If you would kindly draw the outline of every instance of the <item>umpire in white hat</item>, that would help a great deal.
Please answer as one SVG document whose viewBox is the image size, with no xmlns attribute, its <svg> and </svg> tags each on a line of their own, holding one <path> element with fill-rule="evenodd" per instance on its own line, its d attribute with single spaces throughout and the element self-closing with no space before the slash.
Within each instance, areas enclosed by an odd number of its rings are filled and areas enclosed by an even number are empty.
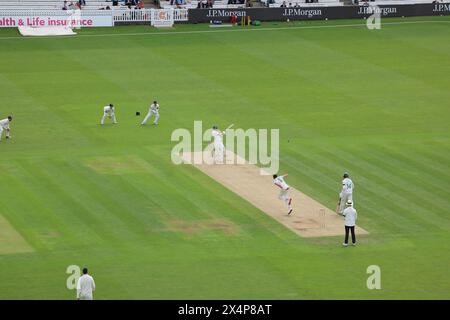
<svg viewBox="0 0 450 320">
<path fill-rule="evenodd" d="M 357 245 L 356 244 L 355 228 L 357 217 L 357 213 L 356 209 L 353 208 L 353 204 L 351 199 L 348 199 L 346 203 L 346 207 L 343 212 L 343 214 L 345 221 L 345 239 L 343 245 L 344 247 L 348 246 L 349 231 L 350 232 L 351 232 L 353 246 Z"/>
</svg>

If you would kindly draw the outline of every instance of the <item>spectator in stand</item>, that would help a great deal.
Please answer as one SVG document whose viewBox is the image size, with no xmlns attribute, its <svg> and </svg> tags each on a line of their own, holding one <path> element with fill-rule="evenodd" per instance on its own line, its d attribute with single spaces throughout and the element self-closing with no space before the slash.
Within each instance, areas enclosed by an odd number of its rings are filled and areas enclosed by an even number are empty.
<svg viewBox="0 0 450 320">
<path fill-rule="evenodd" d="M 247 0 L 246 3 L 246 7 L 253 7 L 252 1 L 251 0 Z"/>
<path fill-rule="evenodd" d="M 79 3 L 81 9 L 81 6 L 86 6 L 86 1 L 84 0 L 80 0 L 78 1 Z"/>
<path fill-rule="evenodd" d="M 213 6 L 213 0 L 207 0 L 206 8 L 212 8 Z"/>
<path fill-rule="evenodd" d="M 300 4 L 297 2 L 294 6 L 294 8 L 300 8 Z"/>
<path fill-rule="evenodd" d="M 144 9 L 145 7 L 144 2 L 141 0 L 140 0 L 137 5 L 138 9 Z"/>
<path fill-rule="evenodd" d="M 68 10 L 67 3 L 67 1 L 65 0 L 63 4 L 62 10 Z"/>
<path fill-rule="evenodd" d="M 285 1 L 284 0 L 280 7 L 282 8 L 286 8 L 287 6 Z"/>
</svg>

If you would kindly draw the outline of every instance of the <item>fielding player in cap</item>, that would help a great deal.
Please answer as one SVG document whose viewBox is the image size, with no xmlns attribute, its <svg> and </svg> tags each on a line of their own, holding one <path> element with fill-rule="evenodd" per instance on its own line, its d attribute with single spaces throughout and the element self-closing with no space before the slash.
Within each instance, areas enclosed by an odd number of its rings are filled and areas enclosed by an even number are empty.
<svg viewBox="0 0 450 320">
<path fill-rule="evenodd" d="M 357 218 L 357 213 L 356 209 L 353 208 L 353 205 L 352 200 L 347 200 L 345 210 L 343 211 L 343 215 L 345 218 L 345 239 L 343 245 L 344 246 L 348 246 L 348 242 L 349 232 L 350 230 L 352 237 L 352 243 L 355 247 L 356 243 L 355 228 L 355 226 Z"/>
<path fill-rule="evenodd" d="M 101 124 L 103 125 L 106 117 L 110 118 L 113 120 L 113 124 L 115 124 L 117 123 L 115 115 L 115 109 L 113 105 L 114 104 L 110 104 L 106 106 L 102 109 L 104 110 L 102 119 L 101 120 Z"/>
<path fill-rule="evenodd" d="M 275 173 L 273 176 L 273 180 L 274 184 L 280 188 L 280 192 L 278 198 L 284 202 L 288 209 L 288 215 L 290 215 L 291 214 L 293 210 L 291 206 L 292 199 L 288 194 L 289 189 L 289 185 L 285 182 L 284 177 L 285 177 L 289 174 L 285 174 L 278 177 Z"/>
<path fill-rule="evenodd" d="M 341 191 L 339 195 L 338 208 L 337 210 L 339 214 L 342 214 L 344 210 L 344 206 L 348 200 L 354 201 L 353 200 L 352 194 L 354 189 L 354 185 L 347 172 L 343 173 L 342 187 Z"/>
<path fill-rule="evenodd" d="M 153 115 L 155 115 L 155 117 L 153 123 L 155 125 L 159 124 L 157 123 L 159 118 L 160 117 L 159 112 L 160 107 L 156 100 L 154 100 L 149 109 L 148 113 L 145 117 L 141 124 L 142 125 L 144 125 L 149 118 Z"/>
<path fill-rule="evenodd" d="M 225 148 L 223 142 L 223 136 L 225 133 L 225 131 L 219 131 L 218 126 L 214 125 L 212 129 L 213 129 L 211 133 L 213 138 L 214 138 L 214 159 L 215 163 L 223 163 L 224 161 L 224 154 Z"/>
<path fill-rule="evenodd" d="M 9 125 L 12 120 L 12 116 L 8 116 L 7 118 L 0 120 L 0 140 L 1 142 L 3 131 L 7 132 L 5 134 L 5 138 L 7 139 L 11 138 L 10 133 L 10 129 Z"/>
</svg>

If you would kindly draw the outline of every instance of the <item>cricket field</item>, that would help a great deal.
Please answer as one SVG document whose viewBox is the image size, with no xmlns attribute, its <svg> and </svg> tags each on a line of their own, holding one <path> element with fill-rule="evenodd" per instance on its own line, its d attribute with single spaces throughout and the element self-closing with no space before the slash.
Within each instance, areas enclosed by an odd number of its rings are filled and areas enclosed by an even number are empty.
<svg viewBox="0 0 450 320">
<path fill-rule="evenodd" d="M 382 19 L 382 30 L 368 30 L 362 20 L 280 23 L 263 23 L 261 27 L 212 29 L 207 25 L 176 25 L 172 30 L 155 30 L 147 26 L 83 29 L 74 37 L 22 38 L 15 29 L 0 29 L 0 119 L 12 114 L 11 139 L 0 141 L 0 299 L 75 299 L 75 291 L 66 287 L 69 265 L 88 266 L 97 284 L 95 299 L 450 299 L 450 17 L 418 17 L 405 19 Z M 238 128 L 280 128 L 280 173 L 289 172 L 288 183 L 333 211 L 336 205 L 342 173 L 348 170 L 355 184 L 355 205 L 359 216 L 358 225 L 369 232 L 359 237 L 357 247 L 342 248 L 342 236 L 302 238 L 193 166 L 172 164 L 170 153 L 173 147 L 170 134 L 177 128 L 192 129 L 194 120 L 201 120 L 205 126 L 234 124 Z M 159 126 L 138 125 L 154 98 L 161 106 Z M 104 104 L 114 103 L 119 124 L 99 126 Z M 369 265 L 380 266 L 381 289 L 369 290 L 366 284 Z M 276 202 L 278 192 L 274 186 L 273 198 Z"/>
</svg>

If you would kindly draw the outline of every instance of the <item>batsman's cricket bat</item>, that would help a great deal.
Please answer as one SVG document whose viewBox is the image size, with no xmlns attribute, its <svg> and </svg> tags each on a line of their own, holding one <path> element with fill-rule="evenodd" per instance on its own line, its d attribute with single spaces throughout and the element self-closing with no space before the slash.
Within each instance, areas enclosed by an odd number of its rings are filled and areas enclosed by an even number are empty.
<svg viewBox="0 0 450 320">
<path fill-rule="evenodd" d="M 339 214 L 340 214 L 339 211 L 341 199 L 340 198 L 336 207 L 336 213 Z"/>
<path fill-rule="evenodd" d="M 234 124 L 235 123 L 231 124 L 225 129 L 226 132 L 227 129 L 231 129 L 234 125 Z"/>
</svg>

